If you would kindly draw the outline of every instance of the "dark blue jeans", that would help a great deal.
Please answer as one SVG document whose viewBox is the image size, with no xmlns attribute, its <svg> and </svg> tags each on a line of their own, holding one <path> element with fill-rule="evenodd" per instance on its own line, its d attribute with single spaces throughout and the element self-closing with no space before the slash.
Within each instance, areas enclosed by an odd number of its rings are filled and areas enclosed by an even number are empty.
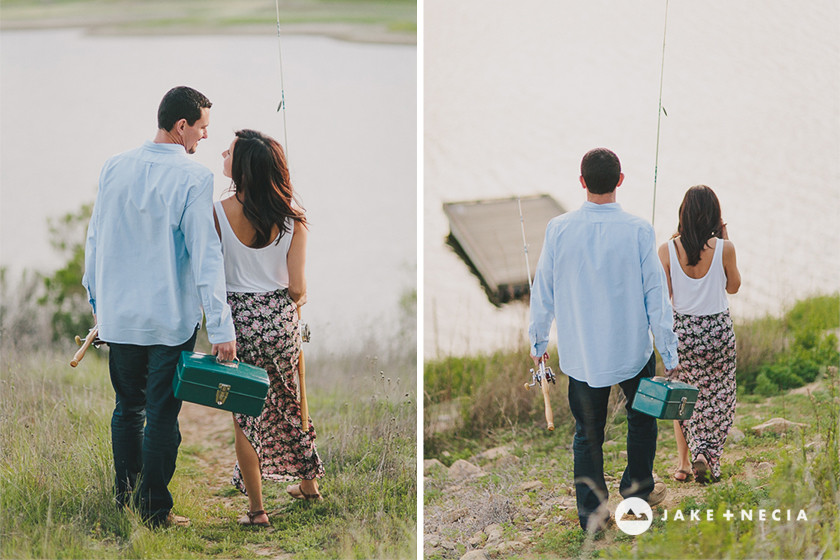
<svg viewBox="0 0 840 560">
<path fill-rule="evenodd" d="M 611 387 L 595 388 L 569 377 L 568 397 L 571 411 L 576 421 L 573 449 L 574 453 L 574 471 L 577 506 L 581 528 L 586 529 L 589 517 L 608 499 L 608 490 L 604 479 L 603 464 L 603 446 Z M 626 408 L 628 428 L 627 437 L 627 466 L 620 481 L 619 492 L 625 498 L 634 497 L 647 498 L 654 486 L 652 471 L 658 432 L 656 418 L 633 410 L 631 405 L 642 377 L 653 377 L 655 370 L 655 356 L 651 355 L 649 361 L 636 376 L 619 384 L 627 400 Z"/>
<path fill-rule="evenodd" d="M 182 345 L 173 347 L 160 345 L 144 346 L 110 343 L 110 374 L 116 397 L 116 403 L 112 418 L 112 442 L 115 470 L 115 491 L 118 506 L 123 507 L 132 499 L 143 517 L 153 522 L 163 520 L 174 504 L 168 486 L 174 473 L 178 448 L 181 440 L 178 418 L 182 402 L 174 397 L 172 384 L 181 351 L 193 351 L 196 339 L 194 335 Z"/>
</svg>

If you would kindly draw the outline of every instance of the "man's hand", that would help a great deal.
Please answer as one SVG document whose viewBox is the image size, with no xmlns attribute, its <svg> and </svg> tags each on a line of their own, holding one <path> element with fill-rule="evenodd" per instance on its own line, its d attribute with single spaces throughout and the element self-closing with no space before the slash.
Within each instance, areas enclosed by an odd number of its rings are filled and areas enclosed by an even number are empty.
<svg viewBox="0 0 840 560">
<path fill-rule="evenodd" d="M 232 361 L 236 359 L 236 342 L 234 341 L 233 341 L 212 345 L 212 354 L 216 356 L 219 361 Z"/>
<path fill-rule="evenodd" d="M 541 361 L 546 363 L 549 359 L 549 355 L 546 351 L 541 358 L 537 358 L 536 356 L 532 355 L 530 356 L 533 361 L 535 365 L 535 367 L 539 367 L 540 360 Z"/>
<path fill-rule="evenodd" d="M 678 364 L 675 368 L 668 370 L 670 369 L 666 369 L 665 368 L 664 373 L 666 377 L 671 378 L 680 370 L 680 366 Z"/>
</svg>

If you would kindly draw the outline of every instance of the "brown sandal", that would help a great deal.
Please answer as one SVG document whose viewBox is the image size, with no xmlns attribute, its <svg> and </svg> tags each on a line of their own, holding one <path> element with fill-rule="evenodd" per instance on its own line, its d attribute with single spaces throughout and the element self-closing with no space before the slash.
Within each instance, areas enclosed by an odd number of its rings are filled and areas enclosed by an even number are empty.
<svg viewBox="0 0 840 560">
<path fill-rule="evenodd" d="M 705 457 L 701 453 L 692 464 L 692 468 L 695 478 L 698 483 L 703 484 L 710 482 L 710 474 L 708 462 Z"/>
<path fill-rule="evenodd" d="M 262 522 L 259 523 L 254 521 L 255 518 L 260 515 L 266 514 L 265 510 L 259 510 L 257 511 L 250 511 L 246 512 L 246 516 L 239 519 L 238 523 L 243 526 L 271 527 L 270 521 Z"/>
<path fill-rule="evenodd" d="M 692 472 L 684 469 L 679 469 L 674 472 L 673 479 L 679 482 L 689 482 L 693 480 L 694 476 Z M 678 473 L 684 475 L 684 478 L 677 478 Z"/>
<path fill-rule="evenodd" d="M 323 499 L 322 495 L 318 492 L 310 494 L 303 492 L 300 486 L 300 482 L 286 487 L 286 490 L 289 495 L 296 499 L 309 501 L 310 500 L 320 501 Z"/>
</svg>

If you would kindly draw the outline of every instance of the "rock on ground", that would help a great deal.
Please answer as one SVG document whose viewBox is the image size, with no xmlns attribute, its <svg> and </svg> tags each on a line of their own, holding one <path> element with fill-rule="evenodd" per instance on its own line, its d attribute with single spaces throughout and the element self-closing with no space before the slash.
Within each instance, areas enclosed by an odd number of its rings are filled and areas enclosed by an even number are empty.
<svg viewBox="0 0 840 560">
<path fill-rule="evenodd" d="M 461 479 L 476 476 L 482 474 L 483 472 L 481 468 L 463 459 L 456 460 L 449 469 L 449 475 L 455 479 Z"/>
<path fill-rule="evenodd" d="M 424 462 L 424 475 L 429 476 L 434 474 L 437 472 L 447 472 L 447 467 L 441 462 L 437 459 L 425 459 Z"/>
<path fill-rule="evenodd" d="M 488 449 L 477 455 L 477 458 L 488 460 L 494 460 L 506 456 L 511 455 L 506 447 L 505 446 Z"/>
<path fill-rule="evenodd" d="M 537 479 L 533 481 L 527 481 L 522 483 L 517 486 L 516 491 L 520 493 L 525 493 L 530 491 L 539 490 L 543 489 L 545 487 L 543 483 Z"/>
<path fill-rule="evenodd" d="M 807 424 L 792 422 L 783 418 L 777 418 L 773 418 L 762 424 L 753 427 L 752 429 L 756 434 L 761 435 L 768 433 L 774 433 L 779 434 L 784 433 L 794 428 L 802 428 L 807 427 Z"/>
</svg>

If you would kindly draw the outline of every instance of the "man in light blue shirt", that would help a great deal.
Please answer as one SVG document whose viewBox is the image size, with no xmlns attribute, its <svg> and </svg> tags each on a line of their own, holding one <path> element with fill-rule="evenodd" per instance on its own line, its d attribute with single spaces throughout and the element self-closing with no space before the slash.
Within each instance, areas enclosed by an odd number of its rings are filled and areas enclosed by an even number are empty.
<svg viewBox="0 0 840 560">
<path fill-rule="evenodd" d="M 531 293 L 529 333 L 532 359 L 537 363 L 545 356 L 551 324 L 556 320 L 560 369 L 569 377 L 569 404 L 576 421 L 574 444 L 574 467 L 578 510 L 581 527 L 592 531 L 602 529 L 609 515 L 606 505 L 608 493 L 604 479 L 602 447 L 611 385 L 619 384 L 627 399 L 628 434 L 627 439 L 628 464 L 620 484 L 620 495 L 641 497 L 653 505 L 664 500 L 665 488 L 663 482 L 654 484 L 652 471 L 657 435 L 656 418 L 631 410 L 630 406 L 641 378 L 653 376 L 655 371 L 654 340 L 668 372 L 678 366 L 677 339 L 672 329 L 673 315 L 665 276 L 656 253 L 654 230 L 649 223 L 623 211 L 616 202 L 616 189 L 624 180 L 617 155 L 601 147 L 589 152 L 582 159 L 580 183 L 586 191 L 587 200 L 580 209 L 554 218 L 549 222 Z"/>
<path fill-rule="evenodd" d="M 165 94 L 158 111 L 158 130 L 154 141 L 146 141 L 141 147 L 112 157 L 104 165 L 100 176 L 99 189 L 88 230 L 83 283 L 88 292 L 101 339 L 110 345 L 109 365 L 116 403 L 112 419 L 112 440 L 116 474 L 116 498 L 120 508 L 133 499 L 150 525 L 188 524 L 188 519 L 171 514 L 173 502 L 167 486 L 174 473 L 178 447 L 181 439 L 177 419 L 182 402 L 174 397 L 172 383 L 181 350 L 192 351 L 203 312 L 213 352 L 222 360 L 233 360 L 236 354 L 234 325 L 226 299 L 222 254 L 212 215 L 213 172 L 186 157 L 208 133 L 210 100 L 192 88 L 178 86 Z"/>
</svg>

